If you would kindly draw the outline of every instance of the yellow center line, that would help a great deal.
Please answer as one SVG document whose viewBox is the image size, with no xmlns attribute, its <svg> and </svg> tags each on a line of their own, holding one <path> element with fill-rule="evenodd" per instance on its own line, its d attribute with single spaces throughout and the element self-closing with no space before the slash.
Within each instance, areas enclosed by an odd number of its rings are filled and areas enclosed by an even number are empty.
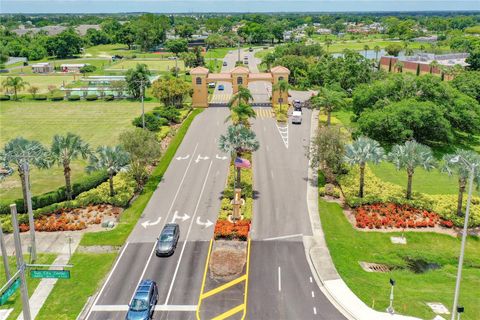
<svg viewBox="0 0 480 320">
<path fill-rule="evenodd" d="M 201 295 L 201 298 L 204 299 L 215 294 L 227 289 L 247 279 L 247 275 L 246 274 L 229 282 L 224 284 Z"/>
<path fill-rule="evenodd" d="M 205 266 L 203 278 L 201 288 L 199 299 L 196 312 L 196 318 L 199 320 L 200 320 L 200 308 L 202 300 L 202 296 L 204 289 L 208 268 L 208 264 L 210 259 L 211 251 L 213 243 L 213 239 L 211 239 L 210 242 L 209 248 L 205 264 Z"/>
<path fill-rule="evenodd" d="M 236 307 L 229 310 L 219 315 L 212 319 L 213 320 L 222 320 L 227 318 L 243 310 L 245 310 L 245 304 L 241 304 Z"/>
</svg>

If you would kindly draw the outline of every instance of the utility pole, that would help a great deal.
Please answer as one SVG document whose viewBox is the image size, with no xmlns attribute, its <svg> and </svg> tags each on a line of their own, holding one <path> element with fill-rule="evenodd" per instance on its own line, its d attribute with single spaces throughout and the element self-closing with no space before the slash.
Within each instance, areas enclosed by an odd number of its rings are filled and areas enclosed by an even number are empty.
<svg viewBox="0 0 480 320">
<path fill-rule="evenodd" d="M 240 62 L 240 40 L 238 40 L 238 53 L 237 62 Z"/>
<path fill-rule="evenodd" d="M 29 221 L 30 233 L 31 244 L 30 255 L 31 262 L 37 261 L 36 260 L 36 243 L 35 232 L 33 212 L 32 205 L 30 188 L 29 177 L 29 166 L 28 161 L 24 161 L 22 165 L 23 165 L 24 176 L 24 180 L 26 191 L 27 204 Z"/>
<path fill-rule="evenodd" d="M 145 131 L 145 120 L 144 103 L 144 94 L 145 88 L 144 81 L 142 78 L 141 83 L 141 95 L 142 113 L 142 127 Z"/>
<path fill-rule="evenodd" d="M 6 250 L 3 232 L 1 224 L 1 221 L 0 224 L 0 244 L 2 255 L 5 272 L 7 283 L 11 278 L 11 276 L 9 268 L 7 251 Z"/>
<path fill-rule="evenodd" d="M 15 204 L 11 204 L 10 209 L 12 217 L 12 222 L 14 234 L 15 250 L 16 256 L 17 268 L 20 272 L 21 288 L 20 287 L 21 293 L 22 302 L 23 318 L 25 320 L 31 320 L 28 291 L 26 281 L 25 272 L 26 266 L 23 260 L 23 256 L 19 231 L 17 216 L 17 210 Z"/>
<path fill-rule="evenodd" d="M 178 77 L 178 58 L 179 57 L 175 56 L 175 75 L 177 79 Z"/>
</svg>

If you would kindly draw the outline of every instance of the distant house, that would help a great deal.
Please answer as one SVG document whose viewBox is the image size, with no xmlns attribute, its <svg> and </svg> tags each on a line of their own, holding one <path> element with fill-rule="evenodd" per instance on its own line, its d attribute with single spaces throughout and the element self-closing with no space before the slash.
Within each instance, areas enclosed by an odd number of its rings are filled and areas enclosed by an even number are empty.
<svg viewBox="0 0 480 320">
<path fill-rule="evenodd" d="M 317 28 L 316 31 L 317 34 L 326 35 L 331 34 L 332 32 L 332 30 L 331 29 L 323 28 Z"/>
<path fill-rule="evenodd" d="M 54 71 L 54 69 L 53 65 L 47 62 L 42 62 L 44 63 L 38 63 L 31 65 L 32 71 L 34 73 L 50 73 Z"/>
<path fill-rule="evenodd" d="M 12 30 L 12 32 L 20 36 L 30 33 L 35 34 L 41 32 L 39 31 L 44 31 L 47 35 L 52 36 L 57 35 L 66 30 L 67 28 L 66 26 L 56 25 L 40 27 L 41 28 L 26 28 L 23 24 L 20 28 Z M 79 25 L 75 27 L 77 33 L 82 36 L 86 35 L 88 29 L 92 29 L 99 30 L 101 29 L 100 25 L 96 25 L 82 24 L 84 25 Z"/>
<path fill-rule="evenodd" d="M 79 35 L 84 36 L 85 36 L 88 30 L 91 29 L 97 30 L 101 30 L 101 29 L 100 25 L 96 25 L 84 24 L 82 25 L 78 25 L 80 26 L 75 27 L 75 29 Z"/>
<path fill-rule="evenodd" d="M 436 42 L 438 40 L 438 36 L 436 35 L 432 35 L 430 36 L 426 36 L 414 38 L 412 40 L 416 42 Z"/>
<path fill-rule="evenodd" d="M 90 64 L 61 64 L 60 69 L 63 72 L 80 72 L 80 69 L 85 66 Z"/>
</svg>

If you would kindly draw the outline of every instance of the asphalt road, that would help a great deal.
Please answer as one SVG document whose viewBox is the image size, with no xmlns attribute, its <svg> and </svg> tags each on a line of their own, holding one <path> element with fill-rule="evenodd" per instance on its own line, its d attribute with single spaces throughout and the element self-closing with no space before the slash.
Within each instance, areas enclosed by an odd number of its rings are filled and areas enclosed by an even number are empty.
<svg viewBox="0 0 480 320">
<path fill-rule="evenodd" d="M 228 115 L 228 108 L 212 108 L 206 110 L 195 119 L 158 187 L 129 238 L 110 277 L 101 291 L 87 319 L 121 319 L 125 317 L 125 310 L 133 295 L 139 282 L 144 279 L 151 279 L 157 282 L 159 289 L 159 299 L 154 319 L 195 319 L 195 306 L 197 305 L 209 241 L 213 234 L 213 225 L 219 212 L 221 192 L 224 190 L 228 168 L 228 157 L 218 151 L 218 137 L 225 132 L 227 125 L 224 120 Z M 166 258 L 155 257 L 154 244 L 164 225 L 171 222 L 179 223 L 181 232 L 180 241 L 173 256 Z M 186 309 L 190 311 L 177 311 Z"/>
</svg>

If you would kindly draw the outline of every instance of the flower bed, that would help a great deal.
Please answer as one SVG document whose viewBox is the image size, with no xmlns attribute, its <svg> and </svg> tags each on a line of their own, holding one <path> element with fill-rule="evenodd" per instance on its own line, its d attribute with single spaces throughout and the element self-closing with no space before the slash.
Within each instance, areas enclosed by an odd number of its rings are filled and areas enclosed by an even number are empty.
<svg viewBox="0 0 480 320">
<path fill-rule="evenodd" d="M 360 228 L 378 229 L 397 228 L 432 228 L 441 222 L 439 215 L 433 212 L 430 212 L 426 210 L 417 209 L 407 205 L 399 205 L 392 203 L 375 203 L 377 204 L 364 205 L 354 209 L 354 211 L 356 222 L 356 226 Z M 450 227 L 454 225 L 449 221 L 451 223 Z"/>
<path fill-rule="evenodd" d="M 60 209 L 49 215 L 43 215 L 34 221 L 36 231 L 44 231 L 48 232 L 63 231 L 73 231 L 86 229 L 90 225 L 100 224 L 106 216 L 116 217 L 121 213 L 121 209 L 110 205 L 96 205 L 94 206 L 89 206 L 84 208 L 66 209 Z M 19 226 L 21 232 L 29 231 L 29 227 L 28 223 L 21 223 Z"/>
<path fill-rule="evenodd" d="M 218 219 L 216 223 L 214 231 L 214 237 L 217 241 L 219 239 L 236 240 L 247 241 L 251 221 L 246 219 L 233 223 L 227 220 L 222 220 Z"/>
</svg>

